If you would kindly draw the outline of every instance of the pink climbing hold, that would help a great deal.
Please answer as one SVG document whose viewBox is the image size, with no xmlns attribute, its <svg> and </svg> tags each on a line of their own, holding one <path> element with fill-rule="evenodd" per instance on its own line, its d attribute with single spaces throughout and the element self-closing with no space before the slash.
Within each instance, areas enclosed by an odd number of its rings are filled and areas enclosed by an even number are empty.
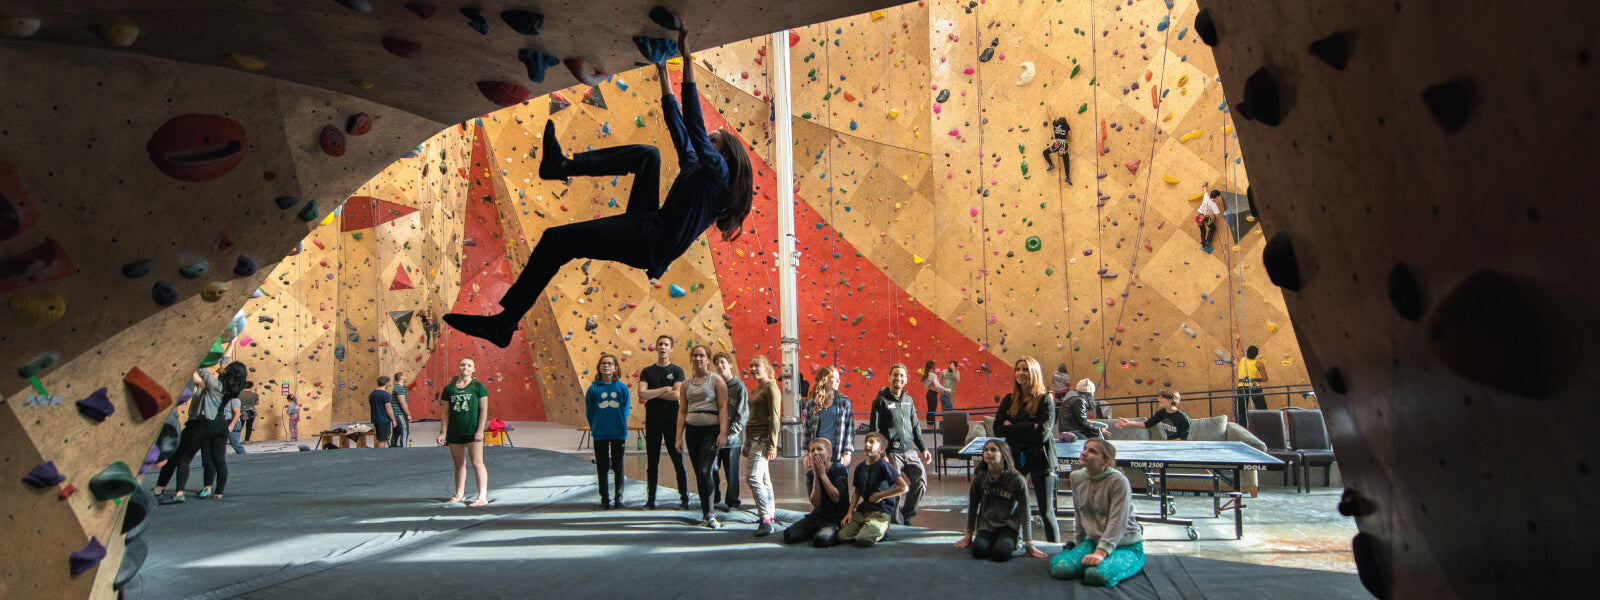
<svg viewBox="0 0 1600 600">
<path fill-rule="evenodd" d="M 569 58 L 564 61 L 565 65 L 579 81 L 587 85 L 597 86 L 604 81 L 609 75 L 601 71 L 595 70 L 591 73 L 586 61 L 580 58 Z"/>
<path fill-rule="evenodd" d="M 513 83 L 502 81 L 480 81 L 476 84 L 480 92 L 487 99 L 501 107 L 508 107 L 517 105 L 527 100 L 529 96 L 529 91 L 521 86 Z"/>
<path fill-rule="evenodd" d="M 962 72 L 966 75 L 971 75 L 975 73 L 975 69 L 972 67 L 968 67 Z"/>
<path fill-rule="evenodd" d="M 979 216 L 979 211 L 977 208 L 973 207 L 974 208 L 969 208 L 969 212 L 970 216 L 975 217 Z"/>
<path fill-rule="evenodd" d="M 344 132 L 338 128 L 330 124 L 325 126 L 321 131 L 319 137 L 319 145 L 324 152 L 330 156 L 339 157 L 345 155 L 345 147 L 346 137 Z"/>
<path fill-rule="evenodd" d="M 1136 175 L 1142 159 L 1126 163 L 1124 165 L 1131 173 Z"/>
</svg>

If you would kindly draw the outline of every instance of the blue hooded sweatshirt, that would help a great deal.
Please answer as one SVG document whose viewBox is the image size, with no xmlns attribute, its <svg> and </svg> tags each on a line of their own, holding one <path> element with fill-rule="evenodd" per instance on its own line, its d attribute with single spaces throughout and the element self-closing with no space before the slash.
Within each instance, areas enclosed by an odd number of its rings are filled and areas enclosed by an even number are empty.
<svg viewBox="0 0 1600 600">
<path fill-rule="evenodd" d="M 626 440 L 628 431 L 627 426 L 631 401 L 629 387 L 620 381 L 605 383 L 596 379 L 587 390 L 585 400 L 586 416 L 594 440 Z"/>
</svg>

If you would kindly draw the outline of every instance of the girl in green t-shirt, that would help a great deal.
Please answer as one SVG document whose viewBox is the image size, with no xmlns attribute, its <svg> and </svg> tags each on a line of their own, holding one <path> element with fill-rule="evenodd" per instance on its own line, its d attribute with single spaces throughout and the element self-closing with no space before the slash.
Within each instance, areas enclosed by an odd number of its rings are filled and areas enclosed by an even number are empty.
<svg viewBox="0 0 1600 600">
<path fill-rule="evenodd" d="M 438 444 L 449 444 L 454 466 L 455 493 L 448 502 L 455 503 L 463 500 L 466 477 L 466 458 L 470 455 L 478 488 L 478 497 L 468 505 L 476 507 L 487 505 L 487 471 L 482 458 L 484 434 L 488 418 L 488 391 L 482 383 L 474 380 L 475 362 L 469 358 L 462 358 L 458 364 L 459 374 L 442 391 L 440 399 L 444 406 L 445 426 L 438 437 Z"/>
</svg>

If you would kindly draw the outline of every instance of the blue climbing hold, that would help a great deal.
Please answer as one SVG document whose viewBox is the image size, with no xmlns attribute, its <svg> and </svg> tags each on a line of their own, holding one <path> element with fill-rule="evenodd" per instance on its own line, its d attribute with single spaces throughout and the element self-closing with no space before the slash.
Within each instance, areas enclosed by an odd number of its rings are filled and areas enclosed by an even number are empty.
<svg viewBox="0 0 1600 600">
<path fill-rule="evenodd" d="M 544 54 L 532 49 L 523 49 L 518 52 L 518 59 L 527 67 L 528 78 L 534 82 L 543 82 L 545 78 L 547 69 L 561 63 L 558 58 Z"/>
<path fill-rule="evenodd" d="M 163 306 L 170 306 L 177 303 L 180 299 L 180 295 L 175 286 L 171 283 L 164 280 L 160 280 L 155 283 L 152 289 L 152 297 L 155 302 Z"/>
<path fill-rule="evenodd" d="M 644 58 L 652 64 L 663 64 L 679 52 L 675 41 L 662 38 L 653 38 L 641 36 L 634 36 L 632 40 Z"/>
<path fill-rule="evenodd" d="M 671 284 L 669 287 L 669 293 L 671 297 L 676 298 L 685 296 L 687 293 L 684 289 L 677 284 Z"/>
<path fill-rule="evenodd" d="M 1157 31 L 1165 31 L 1170 25 L 1170 16 L 1164 16 L 1158 23 L 1156 27 Z"/>
</svg>

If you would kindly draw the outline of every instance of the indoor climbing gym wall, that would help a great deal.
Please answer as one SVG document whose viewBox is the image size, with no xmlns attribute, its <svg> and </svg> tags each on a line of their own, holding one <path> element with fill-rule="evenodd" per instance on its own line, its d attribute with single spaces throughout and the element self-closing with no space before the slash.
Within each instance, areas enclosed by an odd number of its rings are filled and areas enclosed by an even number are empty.
<svg viewBox="0 0 1600 600">
<path fill-rule="evenodd" d="M 262 398 L 255 439 L 287 439 L 286 396 L 294 393 L 303 411 L 300 432 L 314 434 L 336 423 L 369 420 L 366 397 L 378 376 L 403 372 L 413 380 L 425 379 L 424 362 L 432 353 L 431 335 L 423 321 L 445 313 L 460 286 L 461 216 L 470 190 L 464 174 L 470 161 L 470 139 L 461 127 L 451 127 L 416 147 L 356 191 L 337 212 L 319 221 L 319 226 L 269 275 L 244 310 L 251 335 L 240 341 L 236 356 L 257 366 L 253 376 Z"/>
</svg>

